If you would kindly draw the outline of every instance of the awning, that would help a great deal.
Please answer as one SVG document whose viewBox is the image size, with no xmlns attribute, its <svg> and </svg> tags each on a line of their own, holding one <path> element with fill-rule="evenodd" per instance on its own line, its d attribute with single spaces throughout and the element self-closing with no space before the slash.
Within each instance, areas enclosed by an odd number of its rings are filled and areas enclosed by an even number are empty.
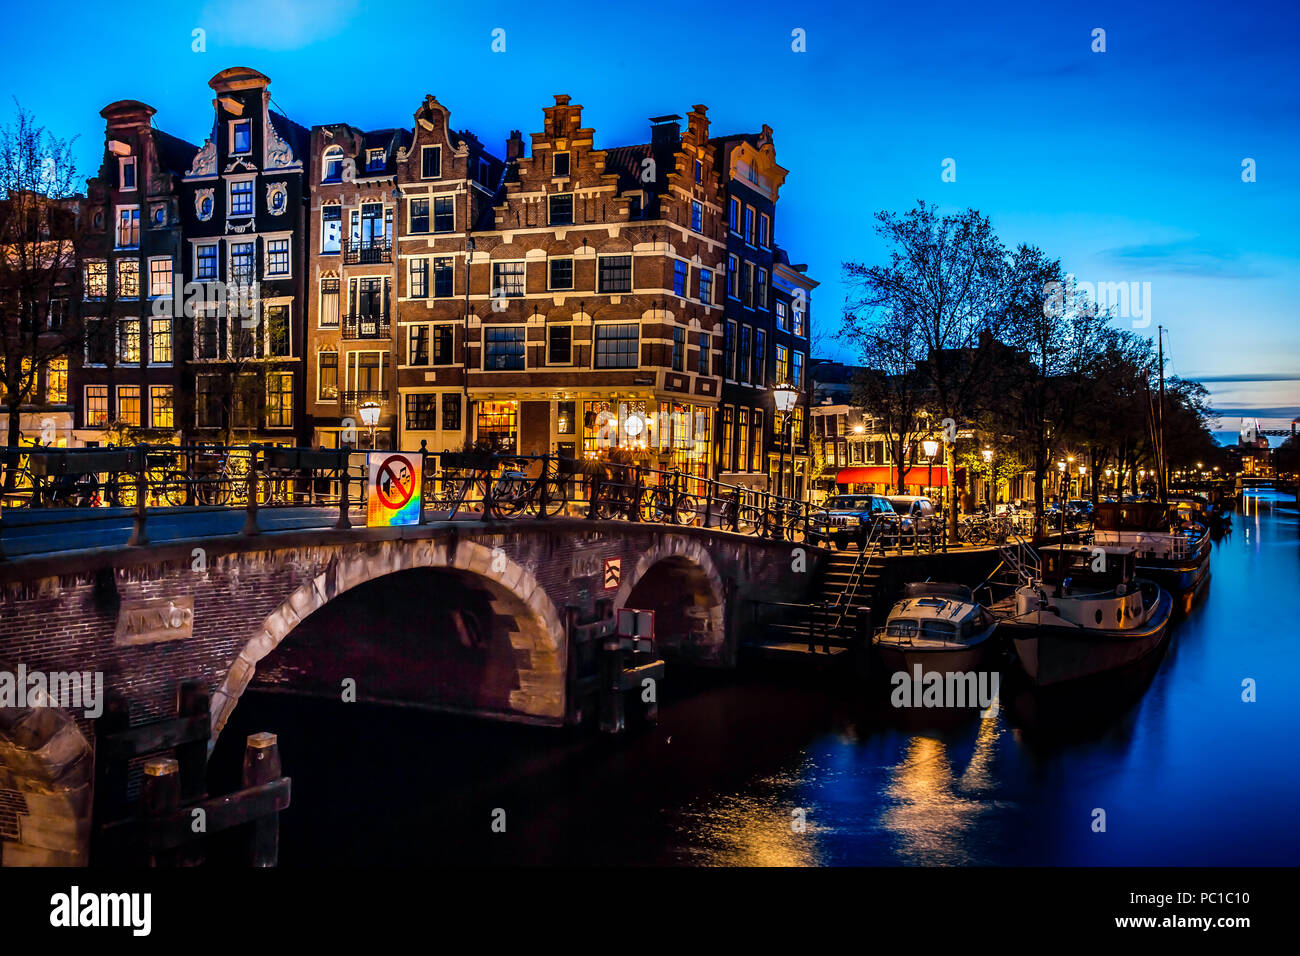
<svg viewBox="0 0 1300 956">
<path fill-rule="evenodd" d="M 838 484 L 865 484 L 870 483 L 892 487 L 896 480 L 896 469 L 889 466 L 857 466 L 841 469 L 834 480 Z M 904 485 L 924 487 L 930 484 L 935 487 L 943 487 L 947 485 L 947 469 L 942 466 L 934 467 L 932 472 L 926 467 L 912 466 L 905 472 Z M 932 479 L 927 482 L 928 475 Z"/>
</svg>

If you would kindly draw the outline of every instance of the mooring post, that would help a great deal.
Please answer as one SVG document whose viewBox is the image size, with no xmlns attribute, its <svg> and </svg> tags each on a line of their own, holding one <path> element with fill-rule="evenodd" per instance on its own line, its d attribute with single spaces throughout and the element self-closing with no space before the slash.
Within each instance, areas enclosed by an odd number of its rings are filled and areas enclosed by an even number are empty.
<svg viewBox="0 0 1300 956">
<path fill-rule="evenodd" d="M 242 787 L 246 789 L 279 780 L 282 775 L 281 763 L 276 734 L 261 732 L 247 736 L 242 772 Z M 279 814 L 275 812 L 258 818 L 250 825 L 249 864 L 255 867 L 276 867 L 278 860 Z"/>
<path fill-rule="evenodd" d="M 603 642 L 600 663 L 600 729 L 604 732 L 613 734 L 622 732 L 625 726 L 625 699 L 622 686 L 625 653 L 620 640 L 616 638 Z"/>
<path fill-rule="evenodd" d="M 146 833 L 151 832 L 151 822 L 169 819 L 179 809 L 181 792 L 178 760 L 171 758 L 155 758 L 144 764 L 140 795 L 140 811 Z M 178 858 L 178 851 L 174 849 L 160 849 L 150 848 L 148 852 L 148 865 L 152 867 L 168 867 L 176 865 Z"/>
</svg>

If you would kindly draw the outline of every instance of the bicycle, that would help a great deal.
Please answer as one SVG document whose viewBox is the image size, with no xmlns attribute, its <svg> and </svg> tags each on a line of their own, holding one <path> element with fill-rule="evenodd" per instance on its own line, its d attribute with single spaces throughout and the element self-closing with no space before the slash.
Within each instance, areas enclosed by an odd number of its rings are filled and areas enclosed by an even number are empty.
<svg viewBox="0 0 1300 956">
<path fill-rule="evenodd" d="M 703 513 L 698 499 L 681 488 L 682 474 L 678 469 L 669 474 L 669 481 L 647 489 L 642 496 L 642 513 L 644 520 L 656 522 L 695 526 L 701 525 Z"/>
<path fill-rule="evenodd" d="M 534 515 L 556 516 L 566 511 L 568 506 L 568 483 L 561 480 L 558 462 L 549 458 L 543 458 L 537 478 L 529 478 L 526 473 L 528 466 L 526 459 L 505 460 L 501 475 L 492 487 L 491 510 L 494 515 L 506 518 L 513 517 L 523 512 Z"/>
</svg>

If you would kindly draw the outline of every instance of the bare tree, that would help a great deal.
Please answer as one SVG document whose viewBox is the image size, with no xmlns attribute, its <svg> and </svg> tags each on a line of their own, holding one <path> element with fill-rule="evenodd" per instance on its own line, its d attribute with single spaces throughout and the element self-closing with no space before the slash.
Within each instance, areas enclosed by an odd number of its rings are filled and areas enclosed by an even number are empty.
<svg viewBox="0 0 1300 956">
<path fill-rule="evenodd" d="M 1015 290 L 1017 262 L 1010 260 L 986 217 L 972 209 L 941 217 L 935 207 L 922 201 L 901 217 L 891 212 L 878 212 L 877 232 L 891 248 L 888 265 L 869 267 L 854 263 L 844 263 L 845 278 L 861 287 L 863 311 L 845 320 L 879 325 L 877 313 L 904 317 L 918 332 L 925 360 L 920 367 L 932 409 L 938 418 L 947 420 L 944 458 L 950 475 L 954 473 L 956 427 L 976 408 L 990 362 L 996 354 L 985 346 L 1005 330 L 1010 320 L 1009 302 Z M 957 515 L 954 507 L 949 513 L 950 533 L 956 535 Z"/>
<path fill-rule="evenodd" d="M 20 436 L 22 407 L 36 401 L 40 381 L 54 359 L 66 357 L 80 345 L 82 332 L 78 314 L 77 240 L 80 228 L 75 187 L 77 176 L 72 140 L 60 139 L 38 124 L 32 114 L 17 104 L 15 119 L 0 128 L 0 335 L 3 350 L 0 359 L 8 426 L 4 491 L 13 491 Z M 60 314 L 61 293 L 70 307 Z"/>
</svg>

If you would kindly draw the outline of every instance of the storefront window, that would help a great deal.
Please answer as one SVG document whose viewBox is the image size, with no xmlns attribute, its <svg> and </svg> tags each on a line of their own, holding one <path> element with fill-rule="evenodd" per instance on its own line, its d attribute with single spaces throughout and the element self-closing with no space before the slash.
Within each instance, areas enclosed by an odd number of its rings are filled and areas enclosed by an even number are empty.
<svg viewBox="0 0 1300 956">
<path fill-rule="evenodd" d="M 517 403 L 513 401 L 505 402 L 481 402 L 478 406 L 476 425 L 476 433 L 478 440 L 490 443 L 493 448 L 499 452 L 510 454 L 515 453 L 517 444 Z"/>
</svg>

